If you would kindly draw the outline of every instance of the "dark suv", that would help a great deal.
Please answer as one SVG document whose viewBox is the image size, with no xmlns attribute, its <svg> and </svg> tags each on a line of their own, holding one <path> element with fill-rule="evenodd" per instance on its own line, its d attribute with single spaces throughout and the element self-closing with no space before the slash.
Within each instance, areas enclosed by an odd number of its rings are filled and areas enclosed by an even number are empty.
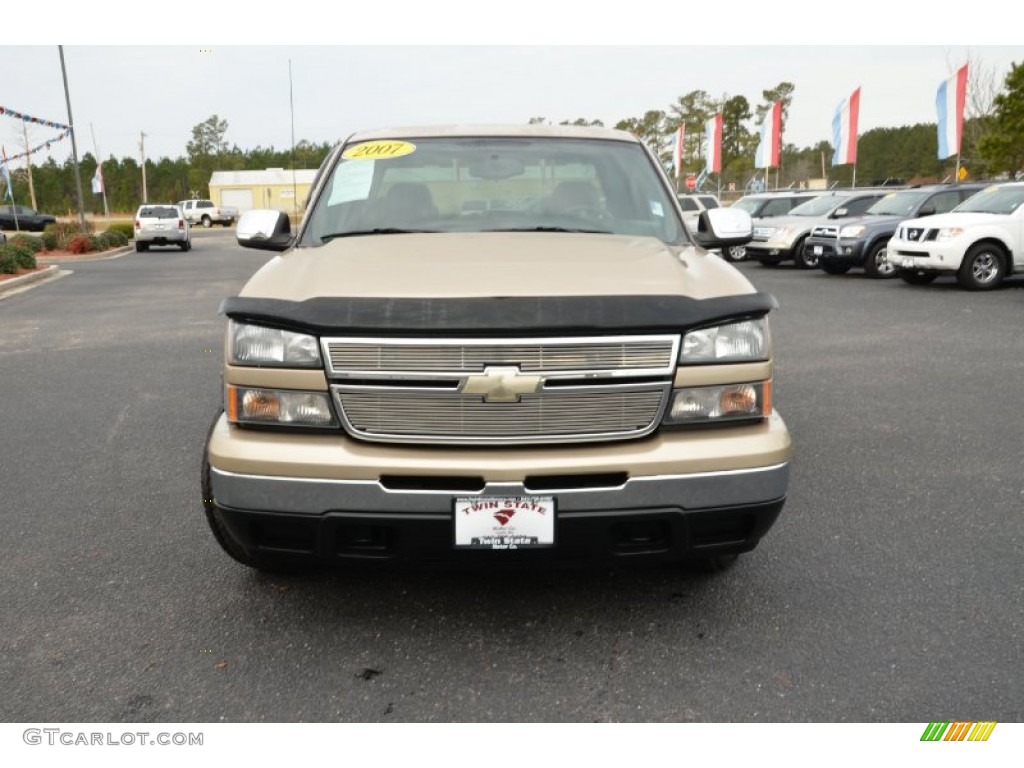
<svg viewBox="0 0 1024 768">
<path fill-rule="evenodd" d="M 0 205 L 0 229 L 34 231 L 44 231 L 46 225 L 56 223 L 56 218 L 52 215 L 40 213 L 29 207 L 18 205 Z"/>
<path fill-rule="evenodd" d="M 895 277 L 895 268 L 886 258 L 887 244 L 901 221 L 948 212 L 987 185 L 983 184 L 959 184 L 954 186 L 946 185 L 932 185 L 900 190 L 887 195 L 870 207 L 862 217 L 837 224 L 826 223 L 815 227 L 805 244 L 818 258 L 821 269 L 830 274 L 842 274 L 854 267 L 862 267 L 869 276 L 879 278 Z"/>
</svg>

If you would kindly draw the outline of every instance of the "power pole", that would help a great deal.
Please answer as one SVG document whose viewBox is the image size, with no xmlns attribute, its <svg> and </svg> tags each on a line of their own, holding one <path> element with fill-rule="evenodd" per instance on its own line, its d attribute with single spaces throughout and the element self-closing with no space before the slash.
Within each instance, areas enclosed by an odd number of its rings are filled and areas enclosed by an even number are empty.
<svg viewBox="0 0 1024 768">
<path fill-rule="evenodd" d="M 144 143 L 145 133 L 140 131 L 140 140 L 139 145 L 141 157 L 143 193 L 142 195 L 143 199 L 142 201 L 144 205 L 148 203 L 148 196 L 146 179 L 146 175 Z"/>
<path fill-rule="evenodd" d="M 23 122 L 23 130 L 24 142 L 26 153 L 26 165 L 27 167 L 31 206 L 34 210 L 38 210 L 34 189 L 31 161 L 31 149 L 29 142 L 26 123 Z"/>
<path fill-rule="evenodd" d="M 72 143 L 74 176 L 75 176 L 80 226 L 83 234 L 88 234 L 88 228 L 85 216 L 80 172 L 77 154 L 77 145 L 72 114 L 64 56 L 63 51 L 63 46 L 58 46 L 68 115 L 68 124 L 70 128 Z"/>
</svg>

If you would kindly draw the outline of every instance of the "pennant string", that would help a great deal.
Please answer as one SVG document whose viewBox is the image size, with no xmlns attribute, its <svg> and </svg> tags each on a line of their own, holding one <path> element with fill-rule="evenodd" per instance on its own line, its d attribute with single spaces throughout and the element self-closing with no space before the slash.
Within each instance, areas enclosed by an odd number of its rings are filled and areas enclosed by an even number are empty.
<svg viewBox="0 0 1024 768">
<path fill-rule="evenodd" d="M 4 107 L 0 106 L 0 116 L 6 116 L 26 123 L 35 124 L 62 131 L 59 135 L 37 146 L 19 154 L 8 156 L 6 162 L 12 161 L 39 151 L 43 149 L 49 149 L 52 143 L 63 140 L 71 134 L 72 130 L 70 126 L 64 124 L 35 117 Z"/>
</svg>

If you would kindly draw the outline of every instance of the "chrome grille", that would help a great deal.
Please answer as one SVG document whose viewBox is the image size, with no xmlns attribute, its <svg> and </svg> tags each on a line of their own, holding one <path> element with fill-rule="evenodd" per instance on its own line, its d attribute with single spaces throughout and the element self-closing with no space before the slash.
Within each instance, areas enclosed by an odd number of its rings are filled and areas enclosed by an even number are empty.
<svg viewBox="0 0 1024 768">
<path fill-rule="evenodd" d="M 635 437 L 654 431 L 664 407 L 678 361 L 680 335 L 646 335 L 642 336 L 483 339 L 325 338 L 322 342 L 333 393 L 347 431 L 366 440 L 436 443 L 533 443 L 587 441 Z"/>
<path fill-rule="evenodd" d="M 839 229 L 833 226 L 821 226 L 813 228 L 812 236 L 816 237 L 833 238 L 837 238 Z"/>
<path fill-rule="evenodd" d="M 641 387 L 580 388 L 587 391 L 562 391 L 523 395 L 518 403 L 488 403 L 481 397 L 454 392 L 436 393 L 397 389 L 390 391 L 353 391 L 344 387 L 334 387 L 334 393 L 348 427 L 354 434 L 370 439 L 421 442 L 425 435 L 439 442 L 550 442 L 568 439 L 575 441 L 637 436 L 652 431 L 661 413 L 669 386 L 665 384 Z"/>
<path fill-rule="evenodd" d="M 444 373 L 458 375 L 482 372 L 488 365 L 517 365 L 522 372 L 541 373 L 589 373 L 628 371 L 632 374 L 642 371 L 665 372 L 674 367 L 677 336 L 625 337 L 611 339 L 552 339 L 496 341 L 492 340 L 414 341 L 387 341 L 352 339 L 325 339 L 325 345 L 330 374 L 351 376 L 362 373 L 392 373 L 409 375 L 419 373 Z"/>
</svg>

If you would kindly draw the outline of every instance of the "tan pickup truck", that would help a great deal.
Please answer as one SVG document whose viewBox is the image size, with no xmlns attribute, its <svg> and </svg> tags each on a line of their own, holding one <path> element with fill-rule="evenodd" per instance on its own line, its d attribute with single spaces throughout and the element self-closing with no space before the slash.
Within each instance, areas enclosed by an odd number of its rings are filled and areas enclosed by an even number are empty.
<svg viewBox="0 0 1024 768">
<path fill-rule="evenodd" d="M 204 455 L 202 496 L 213 535 L 229 555 L 252 568 L 271 569 L 301 563 L 444 561 L 475 564 L 658 561 L 685 561 L 717 569 L 754 547 L 780 514 L 787 493 L 791 448 L 789 432 L 772 405 L 773 360 L 768 315 L 776 304 L 727 263 L 705 251 L 750 240 L 750 215 L 722 208 L 701 213 L 699 232 L 687 231 L 675 194 L 656 158 L 631 134 L 607 129 L 540 126 L 448 127 L 363 132 L 349 137 L 323 163 L 297 232 L 278 211 L 248 211 L 237 225 L 240 245 L 281 252 L 254 275 L 238 296 L 225 300 L 224 410 L 211 427 Z"/>
</svg>

